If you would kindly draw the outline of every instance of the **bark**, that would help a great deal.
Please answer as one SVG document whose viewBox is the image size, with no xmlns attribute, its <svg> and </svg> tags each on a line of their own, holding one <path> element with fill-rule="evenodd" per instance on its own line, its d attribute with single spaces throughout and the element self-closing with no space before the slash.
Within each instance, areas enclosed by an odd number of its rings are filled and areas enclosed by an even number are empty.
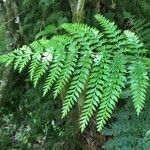
<svg viewBox="0 0 150 150">
<path fill-rule="evenodd" d="M 22 46 L 25 41 L 25 37 L 22 32 L 19 16 L 19 10 L 17 5 L 17 1 L 13 0 L 0 0 L 0 8 L 1 6 L 0 13 L 1 17 L 4 22 L 5 27 L 6 43 L 6 53 L 12 51 L 10 50 L 14 50 L 17 46 Z M 3 68 L 0 68 L 0 70 L 3 70 L 1 75 L 0 82 L 0 100 L 1 100 L 4 94 L 5 89 L 7 86 L 9 81 L 10 81 L 12 74 L 11 76 L 12 69 L 11 71 L 11 67 L 7 67 L 5 71 Z"/>
<path fill-rule="evenodd" d="M 72 17 L 72 22 L 83 22 L 84 18 L 84 10 L 85 2 L 87 1 L 83 0 L 67 0 L 69 1 L 70 9 L 71 7 Z"/>
</svg>

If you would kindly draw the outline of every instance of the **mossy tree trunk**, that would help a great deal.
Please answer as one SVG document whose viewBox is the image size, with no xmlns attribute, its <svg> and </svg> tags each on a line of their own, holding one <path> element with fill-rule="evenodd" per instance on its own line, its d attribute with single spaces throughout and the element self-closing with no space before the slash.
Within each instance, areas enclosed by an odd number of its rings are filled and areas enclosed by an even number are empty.
<svg viewBox="0 0 150 150">
<path fill-rule="evenodd" d="M 25 41 L 25 37 L 22 32 L 19 16 L 19 11 L 18 7 L 17 2 L 16 0 L 5 0 L 7 1 L 1 0 L 0 3 L 0 8 L 1 6 L 0 13 L 1 17 L 3 21 L 3 23 L 5 27 L 5 38 L 4 36 L 6 43 L 6 48 L 5 53 L 6 51 L 8 52 L 15 49 L 18 46 L 22 46 Z M 4 93 L 6 86 L 7 88 L 8 83 L 12 77 L 12 72 L 11 67 L 7 67 L 6 71 L 5 69 L 4 71 L 3 68 L 0 68 L 2 70 L 3 70 L 1 75 L 0 78 L 0 100 L 1 100 L 5 92 Z"/>
</svg>

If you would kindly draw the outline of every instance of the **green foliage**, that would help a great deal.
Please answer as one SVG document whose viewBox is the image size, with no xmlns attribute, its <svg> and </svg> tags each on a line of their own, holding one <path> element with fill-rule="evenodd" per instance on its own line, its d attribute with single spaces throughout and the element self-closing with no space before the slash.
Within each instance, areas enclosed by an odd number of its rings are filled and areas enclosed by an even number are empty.
<svg viewBox="0 0 150 150">
<path fill-rule="evenodd" d="M 42 39 L 34 42 L 28 46 L 16 50 L 9 54 L 3 55 L 0 58 L 0 62 L 8 64 L 8 59 L 10 64 L 13 60 L 14 64 L 14 68 L 19 70 L 20 73 L 29 63 L 29 70 L 30 78 L 35 87 L 43 75 L 47 76 L 43 90 L 43 97 L 47 94 L 49 90 L 54 89 L 54 98 L 66 88 L 67 90 L 63 103 L 62 112 L 62 117 L 65 117 L 70 111 L 76 102 L 85 94 L 85 99 L 83 103 L 83 107 L 80 122 L 80 127 L 82 132 L 84 131 L 95 111 L 98 110 L 97 117 L 97 130 L 101 131 L 106 124 L 107 120 L 111 117 L 114 108 L 127 81 L 131 82 L 131 89 L 133 102 L 138 115 L 143 108 L 146 95 L 146 90 L 148 86 L 148 64 L 146 63 L 147 57 L 147 49 L 144 48 L 143 44 L 135 34 L 129 30 L 121 31 L 114 22 L 111 22 L 102 15 L 95 15 L 96 18 L 100 24 L 103 30 L 101 31 L 83 24 L 75 23 L 72 24 L 66 23 L 61 26 L 67 31 L 66 35 L 55 36 L 51 39 Z"/>
<path fill-rule="evenodd" d="M 5 35 L 5 27 L 1 22 L 0 25 L 0 51 L 4 50 L 6 46 L 5 47 L 6 42 Z M 3 20 L 0 15 L 0 21 L 3 22 Z"/>
<path fill-rule="evenodd" d="M 40 38 L 41 37 L 51 34 L 53 34 L 56 29 L 57 28 L 53 25 L 49 25 L 45 27 L 45 29 L 40 32 L 36 35 L 36 39 Z"/>
<path fill-rule="evenodd" d="M 65 149 L 75 150 L 79 148 L 82 149 L 82 146 L 78 140 L 75 123 L 76 121 L 72 119 L 63 120 L 59 117 L 61 114 L 61 104 L 58 104 L 58 101 L 49 101 L 53 98 L 50 96 L 48 97 L 46 96 L 42 98 L 39 95 L 41 94 L 42 88 L 39 83 L 37 88 L 29 87 L 25 92 L 21 84 L 24 84 L 25 87 L 29 86 L 30 82 L 24 82 L 19 85 L 15 86 L 12 83 L 10 90 L 7 88 L 8 95 L 5 96 L 6 99 L 2 102 L 0 113 L 2 114 L 2 119 L 0 123 L 1 126 L 0 131 L 0 150 L 11 149 L 18 149 L 16 150 L 23 149 L 41 149 L 48 150 L 46 149 L 57 150 L 67 150 Z M 5 105 L 6 102 L 7 108 Z M 71 125 L 74 123 L 74 126 Z M 14 112 L 12 108 L 15 110 Z"/>
<path fill-rule="evenodd" d="M 140 38 L 140 40 L 144 43 L 144 47 L 148 49 L 150 48 L 150 43 L 146 41 L 148 41 L 150 37 L 150 21 L 149 21 L 146 19 L 140 19 L 136 20 L 136 19 L 131 17 L 130 20 L 130 22 L 132 26 L 131 30 L 137 34 Z"/>
<path fill-rule="evenodd" d="M 121 149 L 126 150 L 132 149 L 141 150 L 148 150 L 150 146 L 150 130 L 149 126 L 150 122 L 149 109 L 150 104 L 148 98 L 148 100 L 145 107 L 143 111 L 140 115 L 141 116 L 137 117 L 135 112 L 131 103 L 131 101 L 129 102 L 123 107 L 119 110 L 113 115 L 113 119 L 112 123 L 110 123 L 107 128 L 104 128 L 103 132 L 102 130 L 103 135 L 108 136 L 110 137 L 108 141 L 103 145 L 103 149 L 110 150 L 117 150 Z"/>
<path fill-rule="evenodd" d="M 1 34 L 0 39 L 0 49 L 3 50 L 5 49 L 5 41 L 6 43 L 4 36 L 4 27 L 0 25 L 0 36 Z"/>
<path fill-rule="evenodd" d="M 37 38 L 43 35 L 47 36 L 47 32 L 49 31 L 49 36 L 54 33 L 56 32 L 56 28 L 60 25 L 65 22 L 68 22 L 67 15 L 68 17 L 68 13 L 67 11 L 64 13 L 61 8 L 61 1 L 51 0 L 35 0 L 34 2 L 31 0 L 23 0 L 18 2 L 20 9 L 20 10 L 24 13 L 20 15 L 20 19 L 22 23 L 22 29 L 25 34 L 28 38 L 29 40 L 27 41 L 33 41 L 33 39 Z"/>
<path fill-rule="evenodd" d="M 130 66 L 130 72 L 131 88 L 132 94 L 134 106 L 138 115 L 139 115 L 139 114 L 143 108 L 144 106 L 145 99 L 146 93 L 146 89 L 144 88 L 148 86 L 148 77 L 146 69 L 147 71 L 147 69 L 144 63 L 140 62 L 136 62 Z"/>
</svg>

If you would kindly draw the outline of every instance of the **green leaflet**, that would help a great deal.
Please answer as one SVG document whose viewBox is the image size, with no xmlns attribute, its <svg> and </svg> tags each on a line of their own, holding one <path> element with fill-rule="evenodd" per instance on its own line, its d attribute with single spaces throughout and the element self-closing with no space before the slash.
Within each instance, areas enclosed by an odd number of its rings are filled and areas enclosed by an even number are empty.
<svg viewBox="0 0 150 150">
<path fill-rule="evenodd" d="M 140 61 L 138 62 L 134 62 L 136 63 L 131 64 L 130 69 L 130 76 L 131 88 L 133 101 L 135 109 L 137 113 L 138 116 L 139 114 L 143 108 L 144 106 L 146 95 L 148 84 L 148 72 L 146 67 L 144 63 Z"/>
</svg>

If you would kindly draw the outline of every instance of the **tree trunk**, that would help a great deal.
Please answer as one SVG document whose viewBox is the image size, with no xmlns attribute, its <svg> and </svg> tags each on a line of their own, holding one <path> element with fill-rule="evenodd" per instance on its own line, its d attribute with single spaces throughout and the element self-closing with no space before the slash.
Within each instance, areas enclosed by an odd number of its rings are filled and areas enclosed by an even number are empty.
<svg viewBox="0 0 150 150">
<path fill-rule="evenodd" d="M 84 12 L 85 0 L 67 0 L 69 1 L 70 9 L 71 7 L 72 17 L 72 22 L 83 22 L 84 18 Z"/>
<path fill-rule="evenodd" d="M 1 6 L 0 13 L 1 17 L 4 22 L 3 24 L 5 25 L 6 45 L 6 51 L 9 52 L 12 50 L 14 50 L 18 45 L 21 46 L 22 46 L 25 41 L 25 39 L 21 29 L 21 26 L 19 18 L 19 12 L 17 4 L 18 3 L 14 0 L 0 0 L 0 8 Z M 0 100 L 2 99 L 6 86 L 7 88 L 8 83 L 11 78 L 11 67 L 7 67 L 6 70 L 3 70 L 0 81 Z M 2 67 L 1 70 L 3 69 Z"/>
</svg>

